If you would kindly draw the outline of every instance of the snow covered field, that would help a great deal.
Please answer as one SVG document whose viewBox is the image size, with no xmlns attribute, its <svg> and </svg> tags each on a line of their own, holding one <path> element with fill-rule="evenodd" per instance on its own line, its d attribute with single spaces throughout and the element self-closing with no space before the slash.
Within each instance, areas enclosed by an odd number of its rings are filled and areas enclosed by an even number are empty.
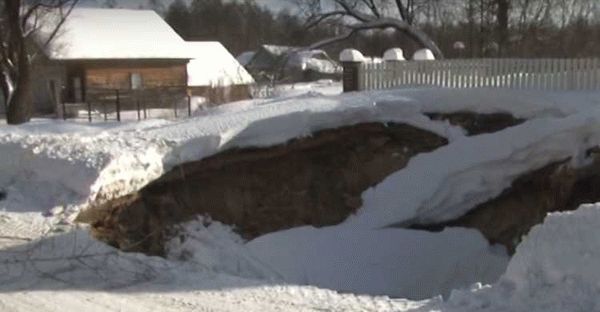
<svg viewBox="0 0 600 312">
<path fill-rule="evenodd" d="M 185 120 L 87 124 L 40 119 L 20 127 L 0 127 L 0 311 L 238 311 L 313 310 L 340 311 L 600 311 L 598 275 L 600 271 L 599 206 L 589 205 L 576 211 L 551 215 L 524 240 L 511 260 L 501 246 L 490 246 L 477 231 L 455 228 L 435 233 L 387 227 L 409 220 L 446 221 L 499 194 L 519 175 L 571 155 L 575 166 L 586 164 L 584 150 L 600 144 L 600 93 L 540 93 L 531 91 L 422 89 L 369 92 L 335 95 L 311 92 L 226 105 Z M 181 226 L 186 238 L 170 241 L 168 259 L 122 253 L 91 238 L 85 226 L 73 224 L 74 217 L 90 203 L 134 192 L 179 163 L 203 158 L 232 147 L 273 145 L 323 129 L 372 121 L 403 122 L 448 137 L 449 145 L 413 158 L 406 167 L 363 194 L 364 205 L 356 215 L 339 225 L 319 229 L 305 227 L 272 233 L 246 243 L 227 226 L 201 219 Z M 461 128 L 427 118 L 423 113 L 463 111 L 510 112 L 529 121 L 495 133 L 467 137 Z"/>
</svg>

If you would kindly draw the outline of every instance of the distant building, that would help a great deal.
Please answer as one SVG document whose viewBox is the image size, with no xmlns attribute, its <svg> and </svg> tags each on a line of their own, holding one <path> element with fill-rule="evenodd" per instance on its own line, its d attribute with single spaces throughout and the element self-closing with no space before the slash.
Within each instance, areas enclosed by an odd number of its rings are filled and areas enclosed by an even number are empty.
<svg viewBox="0 0 600 312">
<path fill-rule="evenodd" d="M 341 79 L 341 68 L 338 63 L 329 57 L 326 52 L 319 50 L 306 50 L 299 47 L 268 45 L 262 45 L 250 58 L 249 54 L 237 56 L 244 60 L 248 59 L 245 66 L 255 79 L 260 82 L 270 81 L 287 82 L 297 82 L 312 81 L 322 79 Z"/>
<path fill-rule="evenodd" d="M 237 61 L 243 66 L 246 66 L 250 61 L 254 57 L 255 53 L 254 51 L 247 51 L 242 53 L 236 57 Z"/>
<path fill-rule="evenodd" d="M 247 71 L 229 52 L 220 42 L 186 42 L 188 54 L 194 58 L 187 64 L 188 82 L 188 86 L 192 95 L 206 97 L 212 104 L 217 104 L 250 98 L 251 92 L 250 88 L 255 82 L 253 78 Z"/>
<path fill-rule="evenodd" d="M 209 101 L 221 102 L 226 100 L 222 86 L 216 81 L 224 81 L 232 85 L 239 82 L 251 84 L 247 77 L 234 81 L 228 76 L 233 68 L 241 67 L 223 46 L 217 43 L 187 43 L 158 14 L 150 10 L 139 10 L 76 8 L 68 17 L 57 35 L 43 52 L 45 56 L 36 65 L 34 78 L 34 103 L 38 113 L 53 113 L 58 112 L 57 106 L 62 102 L 77 103 L 92 101 L 96 93 L 104 93 L 118 90 L 142 94 L 147 90 L 168 89 L 173 93 L 183 98 L 191 91 L 197 93 L 199 87 L 203 87 L 205 95 L 215 95 L 215 99 L 208 97 Z M 205 91 L 212 87 L 222 89 L 214 92 Z M 156 98 L 152 93 L 145 98 L 149 101 Z M 245 96 L 249 98 L 249 91 Z"/>
</svg>

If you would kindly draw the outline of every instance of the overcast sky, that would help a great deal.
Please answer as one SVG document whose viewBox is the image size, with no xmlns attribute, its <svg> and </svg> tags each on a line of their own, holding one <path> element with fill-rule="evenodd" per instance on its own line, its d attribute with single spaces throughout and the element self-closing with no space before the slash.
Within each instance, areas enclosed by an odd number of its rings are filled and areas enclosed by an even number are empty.
<svg viewBox="0 0 600 312">
<path fill-rule="evenodd" d="M 257 4 L 262 5 L 275 11 L 278 11 L 285 8 L 291 8 L 290 0 L 255 0 Z M 148 0 L 117 0 L 118 7 L 127 8 L 138 8 L 141 6 L 147 6 Z M 80 0 L 82 6 L 102 6 L 107 0 Z M 164 0 L 165 6 L 166 7 L 174 0 Z"/>
</svg>

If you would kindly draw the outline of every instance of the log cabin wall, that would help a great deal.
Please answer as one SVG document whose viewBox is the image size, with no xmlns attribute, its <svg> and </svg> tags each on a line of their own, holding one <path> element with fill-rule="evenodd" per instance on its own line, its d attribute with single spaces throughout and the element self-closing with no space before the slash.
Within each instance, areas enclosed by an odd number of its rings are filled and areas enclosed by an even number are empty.
<svg viewBox="0 0 600 312">
<path fill-rule="evenodd" d="M 85 64 L 84 80 L 86 89 L 121 89 L 128 90 L 132 88 L 132 75 L 139 75 L 141 78 L 141 83 L 143 88 L 171 86 L 187 86 L 187 70 L 186 68 L 187 60 L 169 61 L 133 61 L 129 60 L 126 62 L 113 61 L 105 62 L 90 62 Z"/>
<path fill-rule="evenodd" d="M 251 97 L 251 91 L 249 85 L 234 85 L 232 86 L 216 87 L 200 86 L 189 87 L 190 92 L 192 96 L 199 96 L 203 97 L 207 99 L 210 105 L 217 105 L 225 103 L 248 99 L 252 98 Z"/>
</svg>

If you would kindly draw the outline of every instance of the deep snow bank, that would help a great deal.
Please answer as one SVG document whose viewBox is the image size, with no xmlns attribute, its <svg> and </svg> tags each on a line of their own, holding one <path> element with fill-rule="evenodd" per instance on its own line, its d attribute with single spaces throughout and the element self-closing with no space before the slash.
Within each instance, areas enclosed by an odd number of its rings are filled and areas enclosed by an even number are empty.
<svg viewBox="0 0 600 312">
<path fill-rule="evenodd" d="M 508 259 L 502 247 L 491 247 L 477 231 L 457 228 L 438 233 L 400 229 L 358 230 L 335 226 L 322 228 L 302 227 L 265 235 L 246 243 L 230 227 L 201 219 L 184 224 L 179 236 L 169 242 L 169 257 L 193 262 L 210 269 L 240 276 L 304 285 L 312 285 L 344 292 L 375 295 L 386 295 L 399 298 L 426 299 L 440 294 L 447 295 L 454 289 L 467 287 L 475 282 L 493 283 L 502 274 Z"/>
<path fill-rule="evenodd" d="M 0 186 L 11 198 L 12 209 L 49 209 L 55 206 L 77 204 L 98 198 L 108 198 L 135 191 L 179 163 L 201 159 L 228 148 L 242 146 L 267 146 L 282 143 L 293 138 L 305 136 L 319 130 L 372 121 L 393 121 L 406 123 L 453 140 L 462 136 L 462 131 L 443 122 L 433 122 L 422 113 L 470 111 L 485 113 L 508 112 L 518 117 L 563 116 L 586 110 L 600 102 L 597 93 L 561 93 L 553 94 L 523 91 L 489 90 L 456 90 L 423 89 L 419 90 L 398 90 L 355 93 L 332 96 L 322 96 L 312 93 L 290 97 L 240 102 L 221 109 L 205 112 L 203 116 L 177 122 L 149 121 L 138 123 L 83 125 L 71 122 L 37 122 L 17 127 L 0 126 L 0 153 L 4 155 L 1 170 Z M 33 190 L 49 189 L 45 195 Z M 27 185 L 38 184 L 29 190 Z M 59 173 L 70 172 L 67 177 Z M 40 193 L 34 197 L 26 194 Z"/>
<path fill-rule="evenodd" d="M 443 311 L 522 311 L 577 312 L 600 311 L 600 302 L 596 296 L 600 291 L 600 236 L 600 204 L 582 205 L 577 211 L 550 214 L 542 225 L 535 226 L 519 247 L 510 262 L 507 270 L 499 282 L 491 286 L 475 286 L 472 291 L 455 291 Z"/>
<path fill-rule="evenodd" d="M 586 155 L 588 149 L 600 145 L 600 111 L 596 109 L 562 118 L 541 118 L 495 133 L 461 138 L 430 153 L 418 155 L 409 162 L 406 168 L 391 175 L 378 185 L 363 193 L 364 207 L 347 221 L 347 225 L 365 228 L 378 228 L 392 225 L 416 223 L 434 223 L 453 219 L 462 215 L 479 204 L 496 197 L 519 176 L 554 162 L 571 158 L 574 167 L 583 165 L 587 162 Z"/>
</svg>

